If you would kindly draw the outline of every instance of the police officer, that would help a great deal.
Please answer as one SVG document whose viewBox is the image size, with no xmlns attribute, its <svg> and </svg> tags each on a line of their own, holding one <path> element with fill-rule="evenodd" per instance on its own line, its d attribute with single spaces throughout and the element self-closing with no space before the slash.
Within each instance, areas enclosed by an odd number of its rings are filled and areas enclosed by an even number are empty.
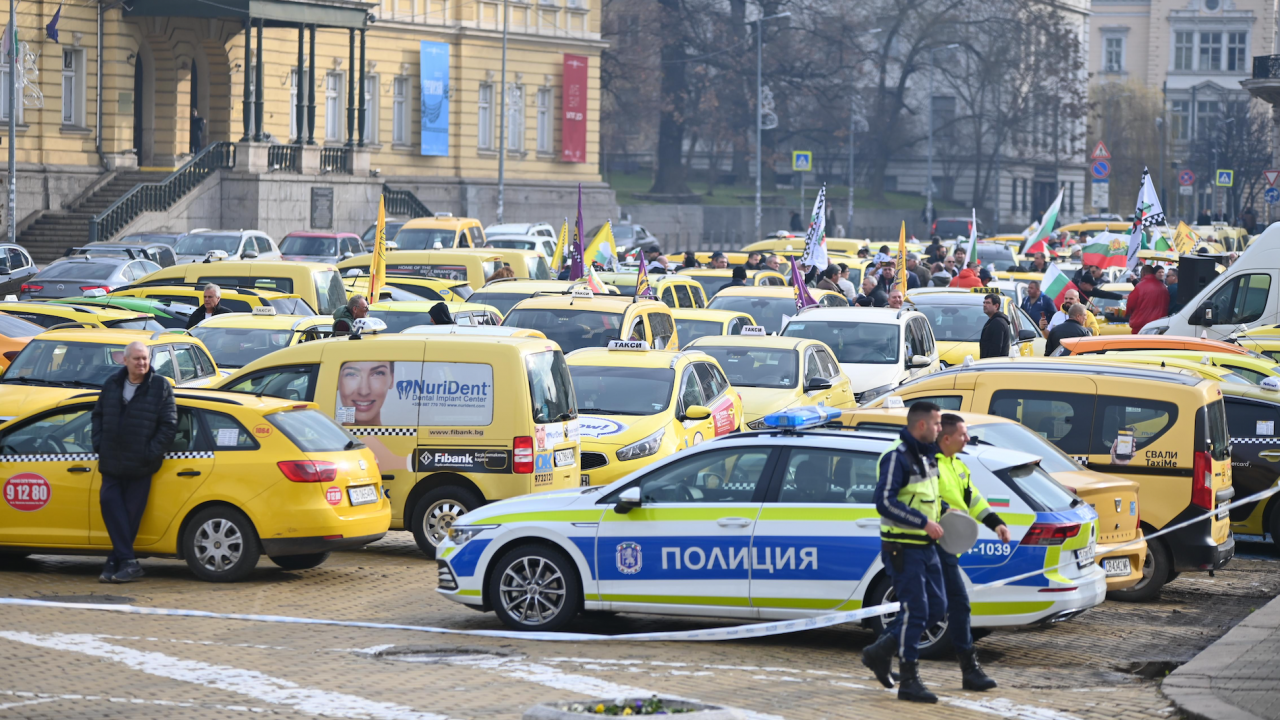
<svg viewBox="0 0 1280 720">
<path fill-rule="evenodd" d="M 912 405 L 907 416 L 907 427 L 901 432 L 899 441 L 879 458 L 878 481 L 875 491 L 876 506 L 881 518 L 882 560 L 902 607 L 903 620 L 896 634 L 886 632 L 874 643 L 863 650 L 862 661 L 885 687 L 894 687 L 890 671 L 895 650 L 900 658 L 901 683 L 898 694 L 900 700 L 935 704 L 938 698 L 924 687 L 918 673 L 918 643 L 925 629 L 941 622 L 947 612 L 943 575 L 935 542 L 944 534 L 938 522 L 947 507 L 940 495 L 935 443 L 940 429 L 940 408 L 933 403 L 921 401 Z"/>
</svg>

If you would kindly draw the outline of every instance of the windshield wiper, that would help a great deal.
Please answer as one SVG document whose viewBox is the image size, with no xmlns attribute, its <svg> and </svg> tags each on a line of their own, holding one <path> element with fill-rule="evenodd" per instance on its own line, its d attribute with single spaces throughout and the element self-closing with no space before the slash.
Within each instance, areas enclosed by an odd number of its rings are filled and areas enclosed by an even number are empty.
<svg viewBox="0 0 1280 720">
<path fill-rule="evenodd" d="M 62 381 L 56 381 L 38 378 L 19 377 L 13 378 L 4 378 L 2 382 L 8 384 L 20 384 L 41 385 L 65 387 L 66 383 Z"/>
<path fill-rule="evenodd" d="M 580 408 L 580 412 L 583 412 L 587 414 L 600 415 L 633 415 L 638 413 L 623 412 L 607 409 L 585 408 Z"/>
<path fill-rule="evenodd" d="M 66 381 L 61 381 L 62 386 L 77 387 L 101 388 L 103 383 L 79 380 L 68 380 Z"/>
</svg>

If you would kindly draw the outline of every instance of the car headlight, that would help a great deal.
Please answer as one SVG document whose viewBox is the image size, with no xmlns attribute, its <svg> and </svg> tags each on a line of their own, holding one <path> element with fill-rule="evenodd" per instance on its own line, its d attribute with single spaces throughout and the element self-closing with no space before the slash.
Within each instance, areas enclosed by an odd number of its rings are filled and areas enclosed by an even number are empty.
<svg viewBox="0 0 1280 720">
<path fill-rule="evenodd" d="M 619 461 L 629 461 L 649 456 L 655 454 L 658 450 L 665 433 L 665 427 L 635 443 L 626 446 L 615 452 Z"/>
<path fill-rule="evenodd" d="M 861 404 L 873 400 L 878 397 L 892 391 L 895 385 L 887 384 L 867 390 L 856 396 L 856 401 Z"/>
<path fill-rule="evenodd" d="M 1155 326 L 1148 324 L 1141 329 L 1138 334 L 1143 335 L 1162 335 L 1166 333 L 1169 328 L 1167 325 L 1161 326 Z"/>
<path fill-rule="evenodd" d="M 493 524 L 489 525 L 454 525 L 448 529 L 447 534 L 449 540 L 457 546 L 461 546 L 484 531 L 497 528 L 500 525 Z"/>
<path fill-rule="evenodd" d="M 763 417 L 759 418 L 759 419 L 745 423 L 750 430 L 760 430 L 765 429 L 766 426 Z"/>
</svg>

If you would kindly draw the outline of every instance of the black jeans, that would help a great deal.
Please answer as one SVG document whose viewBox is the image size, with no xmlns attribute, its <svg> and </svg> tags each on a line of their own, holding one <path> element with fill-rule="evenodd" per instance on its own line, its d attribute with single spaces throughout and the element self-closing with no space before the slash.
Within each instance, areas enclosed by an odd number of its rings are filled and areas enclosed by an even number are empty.
<svg viewBox="0 0 1280 720">
<path fill-rule="evenodd" d="M 122 477 L 103 474 L 100 492 L 100 503 L 103 520 L 114 548 L 107 558 L 107 563 L 114 563 L 117 568 L 125 562 L 136 559 L 133 548 L 148 499 L 152 477 Z"/>
</svg>

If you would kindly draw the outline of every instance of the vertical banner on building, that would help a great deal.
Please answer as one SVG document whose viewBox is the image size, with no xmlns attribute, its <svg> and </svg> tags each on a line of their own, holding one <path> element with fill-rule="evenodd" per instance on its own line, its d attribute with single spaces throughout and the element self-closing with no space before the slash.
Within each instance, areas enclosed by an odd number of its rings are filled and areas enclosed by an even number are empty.
<svg viewBox="0 0 1280 720">
<path fill-rule="evenodd" d="M 448 98 L 449 84 L 450 47 L 449 43 L 422 41 L 420 51 L 421 138 L 420 154 L 424 156 L 449 156 L 449 103 Z"/>
<path fill-rule="evenodd" d="M 562 161 L 573 163 L 586 163 L 586 154 L 587 124 L 586 119 L 588 76 L 588 57 L 579 55 L 565 54 L 563 63 L 562 114 Z"/>
</svg>

